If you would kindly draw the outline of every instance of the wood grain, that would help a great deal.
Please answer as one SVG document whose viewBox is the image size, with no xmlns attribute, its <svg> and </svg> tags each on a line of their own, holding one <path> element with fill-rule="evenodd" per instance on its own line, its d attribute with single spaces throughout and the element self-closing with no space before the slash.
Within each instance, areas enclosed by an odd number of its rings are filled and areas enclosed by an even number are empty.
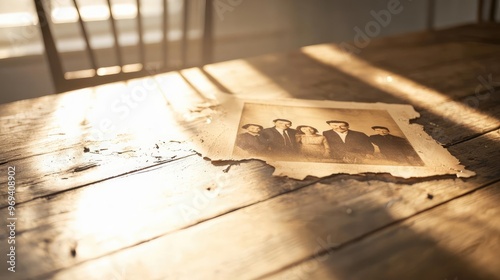
<svg viewBox="0 0 500 280">
<path fill-rule="evenodd" d="M 387 225 L 408 217 L 463 194 L 500 179 L 500 174 L 495 174 L 493 162 L 500 156 L 498 141 L 500 136 L 499 132 L 495 131 L 470 141 L 456 145 L 452 148 L 467 159 L 463 161 L 468 165 L 467 153 L 470 147 L 487 147 L 482 150 L 481 160 L 471 159 L 471 167 L 480 175 L 471 180 L 445 179 L 416 182 L 385 182 L 379 177 L 369 177 L 364 180 L 355 180 L 348 176 L 337 176 L 306 187 L 230 213 L 189 228 L 168 234 L 151 241 L 69 269 L 55 274 L 56 279 L 72 278 L 83 279 L 89 276 L 96 267 L 104 278 L 115 272 L 109 263 L 119 264 L 127 268 L 127 275 L 131 280 L 146 271 L 146 278 L 193 279 L 220 278 L 225 279 L 254 278 L 271 272 L 277 268 L 287 266 L 315 254 L 319 243 L 323 242 L 335 247 L 349 242 Z M 427 194 L 432 194 L 433 198 L 429 199 Z"/>
<path fill-rule="evenodd" d="M 479 93 L 475 93 L 455 101 L 452 101 L 441 104 L 437 104 L 432 110 L 440 113 L 436 114 L 427 110 L 420 110 L 421 117 L 415 120 L 415 123 L 423 125 L 426 132 L 439 142 L 446 146 L 450 146 L 454 144 L 480 135 L 493 130 L 500 128 L 500 94 L 496 91 L 484 91 Z"/>
<path fill-rule="evenodd" d="M 168 101 L 163 94 L 169 93 L 161 89 L 162 76 L 155 79 L 147 78 L 97 87 L 91 90 L 78 91 L 36 99 L 32 102 L 22 101 L 0 106 L 3 112 L 11 112 L 0 117 L 0 124 L 10 132 L 2 135 L 1 148 L 6 151 L 0 154 L 0 163 L 4 166 L 16 166 L 18 171 L 16 179 L 18 185 L 17 202 L 20 203 L 44 196 L 83 186 L 195 154 L 194 147 L 185 141 L 194 133 L 188 126 L 178 126 L 176 110 L 186 110 L 181 104 L 167 105 Z M 173 90 L 181 100 L 188 100 L 189 91 Z M 6 206 L 6 194 L 1 192 L 0 208 Z M 1 177 L 0 184 L 6 183 L 6 177 Z"/>
<path fill-rule="evenodd" d="M 126 85 L 116 84 L 100 87 L 93 91 L 83 91 L 54 96 L 52 102 L 60 105 L 25 112 L 21 115 L 17 114 L 0 117 L 0 122 L 11 130 L 10 137 L 1 144 L 10 146 L 17 137 L 26 140 L 0 156 L 0 162 L 16 165 L 23 172 L 19 172 L 19 203 L 42 196 L 93 183 L 147 167 L 160 161 L 167 161 L 193 154 L 189 145 L 178 145 L 179 134 L 193 135 L 197 131 L 191 131 L 189 126 L 180 128 L 175 121 L 175 114 L 189 111 L 194 105 L 207 101 L 207 96 L 218 89 L 207 79 L 199 79 L 200 74 L 197 69 L 184 70 L 184 78 L 175 73 L 160 75 L 156 78 L 157 82 L 141 82 L 137 80 Z M 462 95 L 469 89 L 469 95 L 458 102 L 451 100 L 433 105 L 434 111 L 440 111 L 440 115 L 427 111 L 423 111 L 423 119 L 416 121 L 423 124 L 435 139 L 446 145 L 476 136 L 483 132 L 490 131 L 500 126 L 498 106 L 494 106 L 499 98 L 496 94 L 483 91 L 480 95 L 471 92 L 472 87 L 464 87 Z M 125 105 L 123 98 L 129 95 L 137 86 L 148 89 L 146 99 L 137 103 L 136 108 L 130 107 L 125 115 L 119 111 L 106 116 L 106 110 L 114 109 L 113 104 Z M 102 140 L 94 141 L 95 131 L 101 121 L 115 122 L 117 128 L 108 136 L 104 136 Z M 128 123 L 133 116 L 135 125 L 142 128 L 137 134 L 130 130 Z M 6 105 L 8 111 L 15 107 L 20 110 L 26 101 Z M 455 105 L 469 104 L 476 106 L 465 112 Z M 98 173 L 80 168 L 91 166 L 101 166 Z M 98 108 L 94 108 L 90 100 L 103 104 Z M 453 66 L 448 69 L 440 69 L 439 73 L 449 73 Z M 92 153 L 84 153 L 84 147 L 92 148 Z M 308 98 L 318 98 L 313 92 L 309 92 Z M 273 86 L 267 85 L 267 91 L 273 91 Z M 48 102 L 46 96 L 34 103 L 41 101 Z M 1 200 L 0 206 L 5 208 L 5 200 Z M 371 98 L 383 98 L 373 94 Z M 335 79 L 329 82 L 335 85 Z M 477 114 L 478 110 L 486 114 Z M 165 102 L 171 103 L 169 108 Z M 170 108 L 178 110 L 174 113 Z M 151 131 L 156 132 L 153 137 Z"/>
<path fill-rule="evenodd" d="M 356 56 L 351 68 L 332 63 L 332 52 L 316 57 L 307 56 L 307 50 L 325 50 L 333 45 L 312 46 L 287 54 L 275 54 L 214 64 L 201 69 L 195 68 L 78 91 L 0 105 L 0 170 L 12 165 L 20 170 L 16 176 L 19 221 L 17 231 L 19 264 L 14 279 L 39 278 L 70 279 L 212 279 L 237 279 L 267 276 L 303 279 L 316 278 L 365 279 L 381 273 L 389 277 L 410 274 L 452 279 L 465 276 L 488 278 L 499 277 L 492 255 L 498 246 L 497 207 L 493 202 L 498 195 L 500 136 L 500 113 L 498 89 L 500 28 L 496 24 L 466 26 L 435 32 L 424 32 L 374 40 Z M 222 93 L 243 97 L 254 97 L 258 94 L 267 98 L 291 97 L 371 102 L 410 103 L 423 115 L 418 122 L 478 176 L 465 180 L 446 176 L 403 180 L 383 174 L 342 175 L 298 181 L 271 176 L 273 168 L 259 161 L 210 163 L 195 152 L 188 139 L 197 133 L 196 126 L 205 120 L 203 114 Z M 424 97 L 375 83 L 373 77 L 382 73 L 413 85 L 416 94 L 423 88 Z M 1 191 L 0 216 L 6 215 L 6 193 Z M 464 233 L 448 235 L 449 229 L 464 228 Z M 492 78 L 488 88 L 479 78 Z M 104 122 L 106 129 L 96 137 L 96 128 L 102 128 Z M 5 244 L 7 235 L 1 231 L 0 241 Z M 179 118 L 193 119 L 180 125 Z M 2 269 L 0 277 L 12 276 Z M 0 185 L 6 185 L 5 177 L 0 177 Z"/>
<path fill-rule="evenodd" d="M 328 248 L 322 253 L 317 254 L 312 258 L 265 278 L 265 279 L 396 279 L 500 279 L 500 268 L 492 264 L 497 262 L 498 252 L 500 248 L 500 222 L 497 202 L 500 197 L 500 183 L 497 182 L 469 195 L 458 198 L 397 224 L 392 225 L 357 242 L 341 248 Z"/>
<path fill-rule="evenodd" d="M 232 211 L 311 184 L 319 179 L 299 181 L 271 176 L 273 169 L 260 161 L 253 161 L 239 165 L 231 166 L 228 172 L 224 172 L 229 166 L 216 166 L 196 155 L 131 174 L 93 184 L 70 191 L 30 201 L 18 206 L 19 220 L 16 237 L 19 244 L 24 244 L 18 250 L 18 254 L 23 260 L 19 265 L 20 275 L 32 277 L 66 267 L 144 242 L 173 231 L 179 230 Z M 7 216 L 7 208 L 0 210 L 0 215 Z M 1 233 L 0 242 L 6 242 L 6 235 Z M 40 258 L 44 259 L 43 266 L 39 262 Z"/>
<path fill-rule="evenodd" d="M 246 96 L 256 92 L 286 97 L 296 97 L 310 99 L 326 99 L 373 102 L 382 100 L 392 103 L 408 102 L 409 101 L 399 96 L 394 97 L 379 89 L 371 87 L 329 65 L 328 56 L 318 59 L 314 59 L 303 53 L 308 50 L 313 51 L 329 44 L 306 47 L 301 51 L 284 54 L 278 53 L 241 60 L 230 61 L 216 64 L 205 67 L 208 73 L 218 80 L 233 93 L 239 96 Z M 356 57 L 374 67 L 391 72 L 412 79 L 426 87 L 440 91 L 445 95 L 455 98 L 467 95 L 472 92 L 479 83 L 476 78 L 481 75 L 498 75 L 500 70 L 498 66 L 498 56 L 500 49 L 499 45 L 462 41 L 456 36 L 457 43 L 444 42 L 438 38 L 424 44 L 418 44 L 408 47 L 406 42 L 397 41 L 383 44 L 384 48 L 374 48 L 370 46 L 365 49 Z M 379 40 L 385 43 L 385 38 Z M 408 39 L 414 38 L 408 35 Z M 345 63 L 350 64 L 347 59 Z"/>
</svg>

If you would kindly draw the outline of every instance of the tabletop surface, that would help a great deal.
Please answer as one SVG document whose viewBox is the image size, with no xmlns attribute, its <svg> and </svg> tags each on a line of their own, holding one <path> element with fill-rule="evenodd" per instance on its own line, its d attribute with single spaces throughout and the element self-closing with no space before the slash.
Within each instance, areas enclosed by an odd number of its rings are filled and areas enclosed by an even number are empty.
<svg viewBox="0 0 500 280">
<path fill-rule="evenodd" d="M 499 253 L 500 247 L 500 95 L 500 25 L 481 24 L 374 39 L 366 46 L 354 48 L 350 59 L 338 59 L 346 45 L 314 45 L 294 52 L 273 54 L 215 64 L 92 88 L 0 105 L 0 147 L 1 217 L 2 279 L 324 279 L 500 279 Z M 173 110 L 183 108 L 192 113 L 191 104 L 217 94 L 230 94 L 243 98 L 260 94 L 263 98 L 288 97 L 307 99 L 412 104 L 421 115 L 415 122 L 478 176 L 466 179 L 450 176 L 404 179 L 385 174 L 341 175 L 300 180 L 272 176 L 273 167 L 257 160 L 213 163 L 179 138 L 194 133 L 189 125 L 178 127 Z M 8 172 L 15 177 L 15 208 L 9 208 Z M 8 271 L 9 252 L 15 244 L 15 273 Z M 380 77 L 398 77 L 405 84 L 378 83 Z M 14 222 L 15 230 L 4 225 Z"/>
</svg>

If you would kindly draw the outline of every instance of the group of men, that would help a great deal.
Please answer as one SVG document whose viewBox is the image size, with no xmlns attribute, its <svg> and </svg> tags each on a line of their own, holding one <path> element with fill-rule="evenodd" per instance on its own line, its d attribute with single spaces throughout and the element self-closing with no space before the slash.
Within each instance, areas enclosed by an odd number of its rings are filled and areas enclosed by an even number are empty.
<svg viewBox="0 0 500 280">
<path fill-rule="evenodd" d="M 339 120 L 330 120 L 325 122 L 330 126 L 330 130 L 323 131 L 323 136 L 325 137 L 329 147 L 329 156 L 333 161 L 349 163 L 361 163 L 374 158 L 375 149 L 374 145 L 376 145 L 381 153 L 377 155 L 389 161 L 396 162 L 400 164 L 421 165 L 421 160 L 406 139 L 390 134 L 390 130 L 386 127 L 382 126 L 373 126 L 372 129 L 377 133 L 369 136 L 362 132 L 351 130 L 348 122 Z M 270 156 L 282 158 L 300 157 L 299 148 L 300 144 L 296 140 L 299 133 L 295 129 L 291 128 L 292 122 L 286 119 L 274 119 L 274 127 L 264 128 L 261 125 L 249 123 L 241 127 L 247 131 L 237 136 L 236 145 L 250 154 L 258 156 Z"/>
</svg>

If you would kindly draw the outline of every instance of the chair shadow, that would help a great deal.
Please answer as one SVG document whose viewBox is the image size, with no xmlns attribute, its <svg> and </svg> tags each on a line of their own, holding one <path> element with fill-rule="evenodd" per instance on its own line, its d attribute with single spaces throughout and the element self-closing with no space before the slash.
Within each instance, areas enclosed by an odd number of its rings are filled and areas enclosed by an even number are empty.
<svg viewBox="0 0 500 280">
<path fill-rule="evenodd" d="M 289 266 L 285 275 L 281 272 L 269 276 L 278 276 L 282 279 L 398 279 L 402 277 L 406 279 L 420 279 L 424 277 L 435 279 L 495 279 L 496 276 L 466 260 L 461 253 L 452 252 L 442 247 L 442 242 L 412 229 L 411 225 L 395 225 L 408 218 L 395 219 L 380 205 L 363 210 L 364 216 L 352 217 L 351 221 L 345 225 L 345 234 L 351 234 L 357 230 L 359 235 L 354 234 L 346 239 L 341 239 L 339 247 L 335 246 L 325 248 L 317 255 L 313 253 L 315 248 L 311 248 L 311 256 L 307 262 Z M 270 64 L 260 57 L 246 60 L 253 68 L 283 89 L 293 98 L 365 102 L 412 103 L 408 99 L 400 97 L 369 85 L 360 79 L 317 61 L 299 52 L 279 56 L 280 63 Z M 423 111 L 422 116 L 423 121 L 417 120 L 432 137 L 448 146 L 481 135 L 465 124 L 456 122 L 417 106 L 417 111 Z M 303 217 L 309 224 L 294 232 L 307 242 L 336 235 L 344 229 L 340 229 L 334 218 L 338 213 L 325 212 L 317 215 L 332 216 L 332 224 L 314 224 L 314 217 Z M 393 65 L 370 60 L 363 56 L 359 56 L 377 67 L 391 71 L 441 93 L 451 100 L 462 102 L 473 94 L 462 96 L 447 96 L 446 88 L 440 87 L 439 83 L 429 81 L 423 78 L 413 78 L 410 68 L 405 72 L 397 67 L 397 62 Z M 498 119 L 498 95 L 492 95 L 488 102 L 482 102 L 480 111 Z M 443 135 L 443 129 L 430 126 L 429 121 L 433 121 L 443 128 L 456 127 L 466 138 Z M 315 78 L 313 83 L 308 83 L 308 77 L 312 77 L 318 73 L 326 74 L 324 79 Z M 209 71 L 202 71 L 210 81 L 219 79 Z M 223 93 L 232 91 L 218 82 L 216 84 Z M 465 155 L 457 155 L 461 162 L 466 164 L 469 160 Z M 308 265 L 315 266 L 314 261 L 320 269 L 304 268 L 300 266 Z M 488 228 L 487 223 L 480 223 L 475 226 L 484 229 Z M 333 176 L 333 185 L 342 177 Z M 474 251 L 474 244 L 464 250 Z M 436 217 L 442 219 L 442 223 L 446 224 L 446 217 Z M 450 235 L 454 234 L 454 227 L 450 226 Z M 367 254 L 359 254 L 360 249 Z M 359 190 L 350 188 L 354 193 Z M 366 227 L 372 228 L 366 232 Z M 377 224 L 380 220 L 385 222 Z"/>
<path fill-rule="evenodd" d="M 485 257 L 482 252 L 489 242 L 498 242 L 498 228 L 489 225 L 487 221 L 473 220 L 474 212 L 484 209 L 472 209 L 466 219 L 455 214 L 436 215 L 429 212 L 438 208 L 420 214 L 416 221 L 395 220 L 382 205 L 364 208 L 356 211 L 357 204 L 349 205 L 353 210 L 350 221 L 346 221 L 348 214 L 335 211 L 320 213 L 320 224 L 315 224 L 314 217 L 305 228 L 296 233 L 309 243 L 311 256 L 306 260 L 286 267 L 263 278 L 270 279 L 429 279 L 498 279 L 498 269 L 486 269 L 484 260 L 480 265 L 471 260 Z M 496 186 L 496 193 L 489 204 L 500 197 Z M 325 216 L 330 217 L 331 224 L 324 224 Z M 456 238 L 461 238 L 462 244 L 457 244 Z M 454 246 L 455 251 L 450 251 L 449 246 Z M 385 225 L 378 224 L 385 220 Z M 363 231 L 369 228 L 373 230 Z"/>
</svg>

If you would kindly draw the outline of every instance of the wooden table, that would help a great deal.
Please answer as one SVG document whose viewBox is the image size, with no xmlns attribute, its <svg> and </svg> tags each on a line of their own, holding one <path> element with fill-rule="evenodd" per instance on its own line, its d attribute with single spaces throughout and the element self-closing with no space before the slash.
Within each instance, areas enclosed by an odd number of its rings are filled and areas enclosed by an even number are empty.
<svg viewBox="0 0 500 280">
<path fill-rule="evenodd" d="M 114 84 L 0 105 L 1 218 L 2 279 L 310 279 L 500 279 L 500 143 L 500 25 L 485 24 L 464 26 L 441 31 L 417 33 L 373 40 L 368 46 L 347 60 L 336 45 L 310 46 L 295 52 L 274 54 L 221 63 Z M 309 177 L 302 181 L 270 176 L 274 168 L 260 161 L 212 163 L 179 138 L 194 133 L 193 127 L 177 125 L 173 109 L 188 109 L 192 100 L 202 100 L 215 94 L 232 94 L 243 97 L 261 94 L 263 98 L 284 97 L 412 104 L 422 116 L 415 121 L 478 176 L 467 179 L 444 176 L 415 179 L 400 179 L 385 174 L 335 175 L 325 178 Z M 15 239 L 16 273 L 7 270 L 8 232 L 7 175 L 9 166 L 15 167 Z"/>
</svg>

